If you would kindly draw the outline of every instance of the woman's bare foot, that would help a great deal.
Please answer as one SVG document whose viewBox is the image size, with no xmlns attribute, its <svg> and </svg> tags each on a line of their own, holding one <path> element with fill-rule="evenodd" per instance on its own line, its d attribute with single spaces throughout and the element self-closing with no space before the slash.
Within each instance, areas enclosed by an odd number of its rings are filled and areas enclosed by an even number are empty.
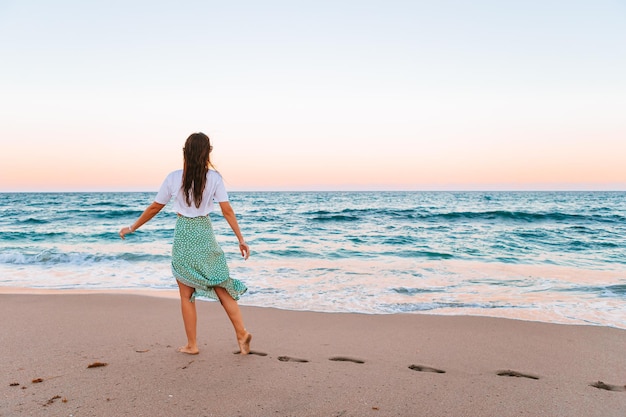
<svg viewBox="0 0 626 417">
<path fill-rule="evenodd" d="M 199 351 L 197 347 L 191 347 L 188 345 L 184 346 L 182 346 L 177 349 L 178 352 L 184 353 L 192 355 L 195 355 L 199 353 Z"/>
<path fill-rule="evenodd" d="M 238 337 L 238 342 L 240 350 L 240 354 L 245 355 L 249 354 L 250 352 L 250 344 L 252 336 L 252 334 L 250 333 L 246 333 L 243 338 L 239 339 Z"/>
</svg>

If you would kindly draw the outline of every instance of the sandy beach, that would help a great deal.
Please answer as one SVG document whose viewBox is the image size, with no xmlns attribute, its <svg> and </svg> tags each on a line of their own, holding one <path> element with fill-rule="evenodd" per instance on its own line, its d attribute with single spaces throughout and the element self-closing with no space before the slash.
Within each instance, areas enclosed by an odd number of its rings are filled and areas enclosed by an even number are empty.
<svg viewBox="0 0 626 417">
<path fill-rule="evenodd" d="M 254 336 L 250 356 L 237 355 L 232 326 L 218 303 L 198 301 L 200 355 L 190 356 L 175 351 L 185 341 L 178 300 L 127 294 L 62 294 L 0 294 L 0 313 L 2 317 L 0 416 L 441 416 L 626 416 L 626 330 L 595 326 L 562 325 L 483 317 L 424 315 L 420 314 L 370 315 L 287 311 L 270 308 L 243 307 L 247 328 Z"/>
</svg>

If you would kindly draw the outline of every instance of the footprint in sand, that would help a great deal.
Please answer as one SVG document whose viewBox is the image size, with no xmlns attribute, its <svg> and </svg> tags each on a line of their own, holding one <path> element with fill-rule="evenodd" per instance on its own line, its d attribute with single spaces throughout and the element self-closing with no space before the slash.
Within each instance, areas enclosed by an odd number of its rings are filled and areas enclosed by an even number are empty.
<svg viewBox="0 0 626 417">
<path fill-rule="evenodd" d="M 596 388 L 610 391 L 625 392 L 626 392 L 626 385 L 622 386 L 617 385 L 607 384 L 601 381 L 597 381 L 597 382 L 590 384 L 589 385 Z"/>
<path fill-rule="evenodd" d="M 537 376 L 523 373 L 511 370 L 504 370 L 502 371 L 498 371 L 497 374 L 499 376 L 517 377 L 521 377 L 536 380 L 537 380 L 541 379 Z"/>
<path fill-rule="evenodd" d="M 430 367 L 421 365 L 410 365 L 409 368 L 410 369 L 420 372 L 442 373 L 447 373 L 443 370 L 442 370 L 435 368 Z"/>
<path fill-rule="evenodd" d="M 363 364 L 366 363 L 362 360 L 348 357 L 340 356 L 336 356 L 338 357 L 333 357 L 329 358 L 329 360 L 334 361 L 351 362 L 359 364 Z"/>
<path fill-rule="evenodd" d="M 277 358 L 279 361 L 286 362 L 293 362 L 308 363 L 309 361 L 305 359 L 296 358 L 287 356 L 280 356 Z"/>
</svg>

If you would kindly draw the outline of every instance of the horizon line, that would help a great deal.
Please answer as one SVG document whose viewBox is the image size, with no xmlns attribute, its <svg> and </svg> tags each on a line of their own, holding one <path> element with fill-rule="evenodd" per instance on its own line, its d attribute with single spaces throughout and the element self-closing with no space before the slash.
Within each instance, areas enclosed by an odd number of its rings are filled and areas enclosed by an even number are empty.
<svg viewBox="0 0 626 417">
<path fill-rule="evenodd" d="M 574 188 L 568 189 L 560 188 L 548 189 L 550 188 L 491 189 L 458 189 L 454 188 L 446 189 L 362 189 L 230 189 L 227 193 L 324 193 L 339 193 L 346 192 L 350 193 L 411 192 L 475 192 L 479 193 L 496 192 L 510 193 L 515 192 L 626 192 L 626 187 L 624 188 L 608 188 L 604 189 L 596 188 Z M 4 190 L 0 190 L 0 194 L 48 194 L 91 193 L 157 193 L 159 190 L 141 190 L 136 190 L 22 190 L 18 191 Z"/>
</svg>

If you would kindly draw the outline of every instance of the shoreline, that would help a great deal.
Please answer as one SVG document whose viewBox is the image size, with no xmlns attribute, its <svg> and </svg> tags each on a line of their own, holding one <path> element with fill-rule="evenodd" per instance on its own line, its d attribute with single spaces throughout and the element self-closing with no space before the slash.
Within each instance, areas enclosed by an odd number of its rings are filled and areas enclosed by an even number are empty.
<svg viewBox="0 0 626 417">
<path fill-rule="evenodd" d="M 573 326 L 588 326 L 626 330 L 626 327 L 588 322 L 578 319 L 563 320 L 558 321 L 543 317 L 541 311 L 534 315 L 530 314 L 520 318 L 517 309 L 499 309 L 498 315 L 489 314 L 483 309 L 474 309 L 466 308 L 464 312 L 459 312 L 455 309 L 438 308 L 435 312 L 430 310 L 407 312 L 395 312 L 391 313 L 375 312 L 343 311 L 331 311 L 287 308 L 280 306 L 260 306 L 256 304 L 246 304 L 244 298 L 238 302 L 241 307 L 260 308 L 273 308 L 284 311 L 303 312 L 312 312 L 332 314 L 357 314 L 377 316 L 398 315 L 425 315 L 439 317 L 479 317 L 521 321 L 526 322 Z M 111 295 L 130 295 L 179 300 L 178 290 L 173 289 L 157 289 L 153 288 L 135 289 L 56 289 L 0 286 L 0 295 L 90 295 L 94 294 Z M 203 303 L 208 300 L 198 299 Z"/>
<path fill-rule="evenodd" d="M 5 370 L 0 390 L 0 415 L 31 415 L 41 413 L 78 416 L 103 415 L 382 416 L 501 416 L 538 415 L 563 416 L 622 416 L 626 410 L 626 361 L 622 352 L 626 342 L 626 330 L 600 326 L 564 325 L 486 317 L 415 314 L 373 315 L 353 313 L 329 313 L 281 310 L 269 307 L 241 306 L 248 330 L 254 334 L 251 356 L 233 355 L 237 348 L 233 330 L 219 303 L 197 302 L 200 355 L 190 356 L 175 351 L 185 341 L 178 301 L 168 297 L 149 297 L 132 294 L 105 294 L 99 291 L 89 294 L 65 293 L 50 297 L 45 294 L 0 294 L 3 342 L 0 358 Z M 87 368 L 97 362 L 107 366 Z"/>
<path fill-rule="evenodd" d="M 0 295 L 62 295 L 66 294 L 85 295 L 95 294 L 118 295 L 132 295 L 161 298 L 170 298 L 179 299 L 178 291 L 174 289 L 156 289 L 152 288 L 140 289 L 55 289 L 0 286 Z"/>
</svg>

